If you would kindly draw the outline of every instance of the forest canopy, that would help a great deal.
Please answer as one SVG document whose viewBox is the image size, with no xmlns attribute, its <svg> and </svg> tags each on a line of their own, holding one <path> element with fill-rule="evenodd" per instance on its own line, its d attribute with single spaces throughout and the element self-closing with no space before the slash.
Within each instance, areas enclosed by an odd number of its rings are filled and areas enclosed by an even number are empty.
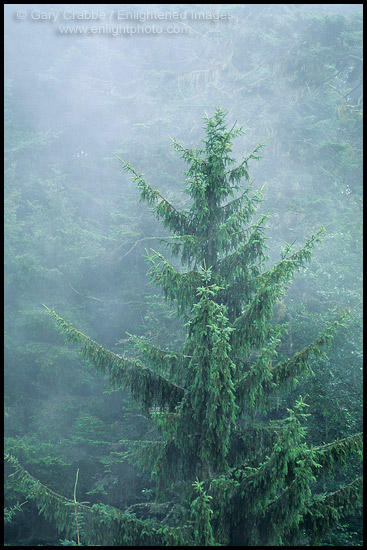
<svg viewBox="0 0 367 550">
<path fill-rule="evenodd" d="M 358 7 L 332 7 L 235 5 L 220 9 L 230 15 L 225 22 L 192 21 L 195 37 L 175 36 L 169 49 L 166 36 L 129 37 L 130 43 L 91 39 L 55 40 L 37 32 L 31 22 L 19 23 L 30 47 L 7 34 L 5 129 L 5 499 L 6 543 L 22 545 L 361 545 L 361 328 L 361 127 L 362 123 L 361 20 Z M 25 78 L 34 84 L 29 96 L 25 93 Z M 172 5 L 166 8 L 172 13 L 186 8 Z"/>
</svg>

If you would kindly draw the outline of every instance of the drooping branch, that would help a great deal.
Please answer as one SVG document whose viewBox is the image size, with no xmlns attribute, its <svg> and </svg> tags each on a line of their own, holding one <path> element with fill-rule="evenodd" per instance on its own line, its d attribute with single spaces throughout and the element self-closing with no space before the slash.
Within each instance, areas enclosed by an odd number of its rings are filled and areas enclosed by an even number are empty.
<svg viewBox="0 0 367 550">
<path fill-rule="evenodd" d="M 163 197 L 159 191 L 153 189 L 146 181 L 142 174 L 138 174 L 131 165 L 116 155 L 116 156 L 121 162 L 125 171 L 132 173 L 132 179 L 136 184 L 141 196 L 141 200 L 146 202 L 154 207 L 153 211 L 158 219 L 162 219 L 164 226 L 168 227 L 177 234 L 190 233 L 190 226 L 189 221 L 186 215 L 176 209 L 168 200 Z"/>
<path fill-rule="evenodd" d="M 228 278 L 228 275 L 233 276 L 238 274 L 239 275 L 245 270 L 247 274 L 250 267 L 257 259 L 263 260 L 265 259 L 264 250 L 264 243 L 265 239 L 264 234 L 266 220 L 268 219 L 268 215 L 263 215 L 255 225 L 249 228 L 247 232 L 248 234 L 246 241 L 237 248 L 234 252 L 219 260 L 216 266 L 216 270 L 224 276 Z"/>
<path fill-rule="evenodd" d="M 190 533 L 186 527 L 176 528 L 166 526 L 162 527 L 158 521 L 150 520 L 142 520 L 137 518 L 129 512 L 123 512 L 114 507 L 101 504 L 96 504 L 92 506 L 77 503 L 79 516 L 83 517 L 84 526 L 83 537 L 87 545 L 114 545 L 114 541 L 119 541 L 119 545 L 134 546 L 148 545 L 153 546 L 170 546 L 174 541 L 176 545 L 188 545 L 190 540 Z M 75 502 L 70 500 L 48 488 L 26 471 L 13 456 L 6 454 L 4 459 L 15 470 L 9 477 L 13 478 L 18 490 L 22 492 L 28 499 L 33 500 L 39 511 L 46 519 L 55 521 L 58 531 L 72 537 L 75 531 L 75 525 L 70 519 L 70 507 L 75 507 Z"/>
<path fill-rule="evenodd" d="M 191 357 L 177 352 L 167 350 L 160 348 L 149 342 L 144 338 L 128 334 L 131 342 L 133 342 L 136 348 L 142 353 L 143 357 L 154 365 L 155 371 L 174 378 L 175 379 L 182 376 L 184 367 L 186 366 Z"/>
<path fill-rule="evenodd" d="M 343 327 L 343 321 L 349 313 L 346 312 L 328 326 L 327 330 L 320 335 L 314 341 L 292 357 L 286 361 L 275 365 L 272 370 L 273 380 L 278 388 L 279 386 L 288 387 L 290 382 L 297 376 L 309 372 L 313 374 L 309 366 L 308 361 L 310 355 L 318 356 L 324 354 L 319 347 L 330 344 L 338 328 Z"/>
<path fill-rule="evenodd" d="M 358 455 L 362 460 L 363 440 L 363 432 L 356 433 L 357 434 L 316 447 L 312 448 L 309 452 L 313 453 L 318 463 L 322 469 L 321 472 L 333 472 L 336 462 L 342 466 L 346 464 L 346 459 L 353 454 Z"/>
<path fill-rule="evenodd" d="M 316 243 L 320 241 L 320 235 L 326 230 L 322 228 L 309 238 L 303 248 L 287 257 L 285 257 L 269 270 L 263 273 L 258 279 L 259 288 L 241 315 L 235 321 L 233 326 L 236 330 L 233 334 L 233 340 L 238 348 L 248 349 L 253 346 L 260 346 L 264 340 L 266 322 L 271 318 L 275 302 L 284 292 L 287 284 L 291 279 L 296 271 L 302 267 L 311 259 L 312 251 Z"/>
<path fill-rule="evenodd" d="M 108 372 L 111 385 L 116 388 L 128 388 L 131 392 L 133 397 L 142 404 L 145 410 L 149 410 L 152 406 L 156 405 L 163 408 L 168 407 L 171 411 L 179 404 L 185 394 L 186 390 L 137 361 L 133 361 L 113 353 L 91 339 L 76 329 L 70 324 L 66 322 L 54 311 L 45 306 L 50 315 L 56 319 L 58 327 L 61 333 L 65 334 L 67 341 L 76 344 L 80 349 L 85 359 L 89 362 L 99 371 L 104 372 Z"/>
<path fill-rule="evenodd" d="M 349 312 L 343 314 L 336 320 L 320 335 L 310 344 L 287 360 L 272 366 L 271 348 L 267 348 L 268 359 L 262 354 L 258 360 L 235 385 L 236 391 L 236 398 L 241 407 L 253 405 L 259 406 L 266 404 L 274 392 L 282 388 L 282 390 L 292 388 L 298 382 L 297 377 L 309 373 L 313 374 L 308 362 L 311 355 L 317 356 L 325 353 L 320 348 L 322 346 L 330 344 L 337 329 L 344 326 L 343 321 Z M 249 401 L 248 396 L 253 394 L 256 390 L 256 399 Z"/>
<path fill-rule="evenodd" d="M 236 184 L 243 178 L 249 181 L 248 165 L 248 161 L 251 159 L 259 160 L 262 156 L 257 155 L 258 151 L 265 146 L 267 139 L 266 141 L 256 146 L 252 153 L 243 158 L 240 164 L 236 167 L 228 171 L 225 175 L 228 177 L 228 181 L 233 182 Z"/>
<path fill-rule="evenodd" d="M 172 300 L 176 300 L 179 308 L 181 311 L 192 305 L 195 298 L 196 290 L 201 281 L 200 274 L 197 270 L 184 273 L 180 273 L 173 268 L 164 258 L 161 254 L 152 250 L 153 254 L 147 256 L 151 266 L 149 272 L 150 277 L 153 282 L 161 287 L 166 297 Z"/>
<path fill-rule="evenodd" d="M 363 476 L 360 476 L 350 483 L 333 492 L 322 495 L 315 495 L 302 520 L 302 527 L 311 533 L 310 545 L 315 546 L 320 542 L 320 538 L 328 531 L 344 516 L 352 513 L 360 506 L 363 493 Z"/>
</svg>

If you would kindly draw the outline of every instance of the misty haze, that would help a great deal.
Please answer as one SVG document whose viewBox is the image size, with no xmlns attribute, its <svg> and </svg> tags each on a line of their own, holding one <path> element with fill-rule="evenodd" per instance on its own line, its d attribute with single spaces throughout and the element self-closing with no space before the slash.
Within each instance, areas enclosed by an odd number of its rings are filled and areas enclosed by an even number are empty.
<svg viewBox="0 0 367 550">
<path fill-rule="evenodd" d="M 362 546 L 362 147 L 363 99 L 362 4 L 5 4 L 5 337 L 5 495 L 4 514 L 5 546 Z"/>
</svg>

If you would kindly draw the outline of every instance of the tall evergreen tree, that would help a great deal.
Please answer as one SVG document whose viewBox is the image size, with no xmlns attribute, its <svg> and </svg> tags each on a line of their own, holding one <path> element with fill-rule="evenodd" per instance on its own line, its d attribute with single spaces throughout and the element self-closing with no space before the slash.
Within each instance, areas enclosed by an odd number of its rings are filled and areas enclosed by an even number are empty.
<svg viewBox="0 0 367 550">
<path fill-rule="evenodd" d="M 268 213 L 252 221 L 263 193 L 252 189 L 248 171 L 249 160 L 259 158 L 260 145 L 237 165 L 231 155 L 233 140 L 244 132 L 242 127 L 227 127 L 225 112 L 217 108 L 212 116 L 205 117 L 203 148 L 187 149 L 174 139 L 173 146 L 188 164 L 186 191 L 190 198 L 190 207 L 180 212 L 126 162 L 122 161 L 124 169 L 132 175 L 144 201 L 153 207 L 153 213 L 172 233 L 171 251 L 188 270 L 177 270 L 159 253 L 150 251 L 150 279 L 162 288 L 166 298 L 175 302 L 188 330 L 183 350 L 163 350 L 142 338 L 131 336 L 140 356 L 134 360 L 109 351 L 67 323 L 52 310 L 48 310 L 68 340 L 78 345 L 89 362 L 100 371 L 108 373 L 113 387 L 127 387 L 157 424 L 159 437 L 154 441 L 124 442 L 137 463 L 150 470 L 157 483 L 158 496 L 165 508 L 164 520 L 159 502 L 148 504 L 151 519 L 146 521 L 111 508 L 79 506 L 88 527 L 85 541 L 106 544 L 108 529 L 115 525 L 110 544 L 161 545 L 281 545 L 316 544 L 323 532 L 357 505 L 361 484 L 360 476 L 329 494 L 317 492 L 317 477 L 334 473 L 334 463 L 345 464 L 349 455 L 361 453 L 361 434 L 313 448 L 305 443 L 306 404 L 301 397 L 283 419 L 271 419 L 277 392 L 296 386 L 298 377 L 311 373 L 309 359 L 322 353 L 322 346 L 329 343 L 344 318 L 336 319 L 308 346 L 286 359 L 278 358 L 277 349 L 287 334 L 287 325 L 273 322 L 273 309 L 297 271 L 306 265 L 324 229 L 314 233 L 298 251 L 286 243 L 278 263 L 267 268 L 265 232 Z M 24 485 L 26 494 L 37 501 L 48 516 L 58 519 L 62 528 L 68 529 L 63 498 L 40 485 L 9 456 Z"/>
</svg>

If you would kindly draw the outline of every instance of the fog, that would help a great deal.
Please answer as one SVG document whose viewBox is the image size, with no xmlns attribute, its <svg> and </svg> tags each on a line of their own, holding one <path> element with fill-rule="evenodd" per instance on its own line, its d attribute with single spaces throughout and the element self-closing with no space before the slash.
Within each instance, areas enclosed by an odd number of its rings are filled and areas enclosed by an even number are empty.
<svg viewBox="0 0 367 550">
<path fill-rule="evenodd" d="M 108 504 L 124 510 L 155 489 L 149 475 L 116 458 L 119 439 L 147 439 L 155 431 L 125 390 L 111 390 L 107 379 L 90 369 L 56 331 L 53 320 L 45 313 L 43 303 L 94 340 L 113 351 L 134 356 L 133 347 L 124 345 L 128 333 L 142 335 L 166 349 L 180 349 L 186 331 L 159 289 L 148 282 L 145 250 L 152 248 L 166 254 L 178 269 L 185 270 L 177 259 L 171 258 L 159 238 L 171 234 L 153 216 L 116 155 L 121 157 L 178 208 L 187 208 L 190 200 L 184 191 L 186 164 L 172 148 L 172 137 L 188 148 L 200 147 L 204 115 L 221 106 L 227 113 L 228 126 L 245 124 L 245 134 L 235 140 L 233 152 L 238 160 L 268 139 L 260 161 L 250 161 L 250 175 L 256 189 L 264 186 L 265 201 L 256 217 L 270 209 L 268 228 L 269 264 L 279 260 L 285 241 L 299 247 L 321 226 L 327 226 L 326 236 L 315 252 L 314 261 L 298 274 L 285 301 L 287 314 L 300 345 L 315 337 L 332 315 L 352 308 L 356 317 L 330 354 L 334 366 L 327 378 L 336 396 L 348 377 L 348 396 L 361 391 L 361 151 L 362 113 L 361 24 L 362 4 L 179 4 L 5 4 L 5 446 L 36 479 L 71 499 L 78 467 L 80 500 Z M 9 545 L 56 545 L 62 538 L 29 502 L 5 528 Z M 348 419 L 352 433 L 361 427 L 360 397 L 329 402 L 331 407 L 324 419 L 323 398 L 314 402 L 320 425 L 320 442 L 340 436 Z M 26 500 L 6 486 L 7 507 Z M 305 393 L 316 395 L 315 386 L 305 386 Z"/>
</svg>

